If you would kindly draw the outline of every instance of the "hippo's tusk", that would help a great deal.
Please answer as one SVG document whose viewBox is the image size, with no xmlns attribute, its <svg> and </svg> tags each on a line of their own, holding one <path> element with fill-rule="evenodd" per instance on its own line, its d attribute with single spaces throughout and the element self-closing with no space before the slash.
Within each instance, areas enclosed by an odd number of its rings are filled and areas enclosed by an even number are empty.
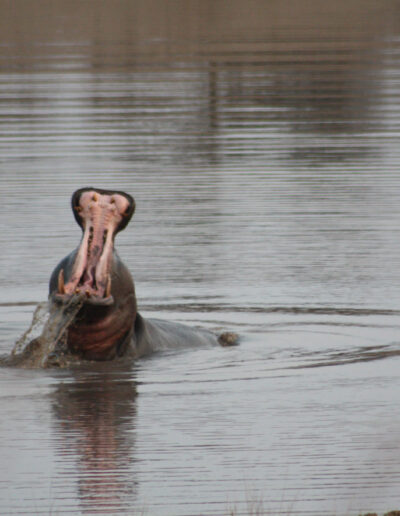
<svg viewBox="0 0 400 516">
<path fill-rule="evenodd" d="M 106 287 L 105 292 L 105 297 L 109 297 L 111 294 L 111 276 L 112 275 L 108 274 Z"/>
<path fill-rule="evenodd" d="M 61 269 L 58 276 L 58 293 L 63 294 L 65 294 L 64 274 L 64 270 L 62 269 Z"/>
</svg>

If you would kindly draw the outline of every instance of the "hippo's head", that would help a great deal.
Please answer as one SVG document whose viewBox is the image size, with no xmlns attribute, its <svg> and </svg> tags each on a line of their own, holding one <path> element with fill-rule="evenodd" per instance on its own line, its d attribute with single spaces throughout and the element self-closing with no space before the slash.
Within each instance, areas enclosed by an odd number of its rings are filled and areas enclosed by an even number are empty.
<svg viewBox="0 0 400 516">
<path fill-rule="evenodd" d="M 83 300 L 83 306 L 68 331 L 68 345 L 71 351 L 79 353 L 86 358 L 100 360 L 109 359 L 124 352 L 132 334 L 136 313 L 136 301 L 133 280 L 128 270 L 120 260 L 114 248 L 114 240 L 117 232 L 125 228 L 134 212 L 135 206 L 133 198 L 124 192 L 103 190 L 91 188 L 83 188 L 74 193 L 71 200 L 73 213 L 83 232 L 80 246 L 60 262 L 52 274 L 49 287 L 50 297 L 55 302 L 64 303 L 78 294 Z"/>
</svg>

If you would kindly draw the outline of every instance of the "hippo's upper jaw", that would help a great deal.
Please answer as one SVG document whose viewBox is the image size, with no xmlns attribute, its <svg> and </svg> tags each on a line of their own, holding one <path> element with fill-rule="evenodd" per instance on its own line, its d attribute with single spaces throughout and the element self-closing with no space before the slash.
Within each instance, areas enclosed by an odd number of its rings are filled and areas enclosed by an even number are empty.
<svg viewBox="0 0 400 516">
<path fill-rule="evenodd" d="M 59 267 L 56 285 L 52 294 L 56 300 L 64 301 L 77 294 L 85 295 L 85 304 L 109 306 L 115 302 L 111 292 L 114 249 L 114 239 L 117 232 L 125 228 L 135 210 L 135 204 L 133 198 L 124 192 L 112 191 L 90 188 L 82 188 L 73 194 L 71 203 L 74 215 L 83 232 L 82 240 L 78 249 L 73 255 L 73 261 L 63 268 Z"/>
</svg>

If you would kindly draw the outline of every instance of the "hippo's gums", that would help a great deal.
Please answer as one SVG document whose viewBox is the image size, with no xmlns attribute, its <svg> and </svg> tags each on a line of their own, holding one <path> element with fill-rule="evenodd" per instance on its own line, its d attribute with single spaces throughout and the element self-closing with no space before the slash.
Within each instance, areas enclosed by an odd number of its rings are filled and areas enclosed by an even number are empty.
<svg viewBox="0 0 400 516">
<path fill-rule="evenodd" d="M 116 253 L 114 246 L 115 235 L 126 227 L 135 210 L 134 198 L 124 192 L 87 188 L 75 191 L 72 197 L 72 209 L 76 220 L 84 232 L 79 247 L 61 261 L 52 273 L 49 288 L 49 299 L 55 303 L 65 304 L 75 296 L 79 296 L 83 303 L 77 315 L 68 328 L 66 346 L 68 352 L 90 360 L 109 360 L 119 356 L 130 355 L 138 357 L 157 349 L 190 345 L 216 344 L 218 341 L 225 346 L 235 340 L 234 334 L 224 334 L 218 338 L 213 333 L 179 324 L 153 319 L 145 319 L 138 313 L 134 285 L 131 275 Z"/>
</svg>

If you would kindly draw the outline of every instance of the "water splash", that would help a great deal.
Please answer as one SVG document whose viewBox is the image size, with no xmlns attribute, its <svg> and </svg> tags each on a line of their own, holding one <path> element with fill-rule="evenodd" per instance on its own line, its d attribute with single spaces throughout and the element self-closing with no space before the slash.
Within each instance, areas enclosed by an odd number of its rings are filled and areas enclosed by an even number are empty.
<svg viewBox="0 0 400 516">
<path fill-rule="evenodd" d="M 68 328 L 75 318 L 83 304 L 84 295 L 75 295 L 69 299 L 66 303 L 56 303 L 50 300 L 46 303 L 40 303 L 36 308 L 33 315 L 31 325 L 15 344 L 10 356 L 6 361 L 8 365 L 12 365 L 24 367 L 48 367 L 52 365 L 61 365 L 58 360 L 63 355 L 66 350 L 66 340 Z"/>
<path fill-rule="evenodd" d="M 15 356 L 21 353 L 29 342 L 36 338 L 40 337 L 43 331 L 45 325 L 48 321 L 50 316 L 49 302 L 42 302 L 37 305 L 35 310 L 33 314 L 32 321 L 30 326 L 16 342 L 12 351 L 11 355 Z"/>
</svg>

